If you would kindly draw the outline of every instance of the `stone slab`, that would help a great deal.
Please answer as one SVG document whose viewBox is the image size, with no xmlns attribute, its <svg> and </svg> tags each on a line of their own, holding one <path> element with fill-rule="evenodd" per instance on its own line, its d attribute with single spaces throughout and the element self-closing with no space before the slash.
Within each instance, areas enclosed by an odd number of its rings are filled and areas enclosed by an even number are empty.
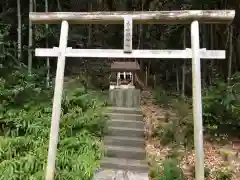
<svg viewBox="0 0 240 180">
<path fill-rule="evenodd" d="M 120 170 L 102 169 L 95 173 L 93 180 L 149 180 L 148 175 L 148 173 L 139 173 L 128 171 Z"/>
</svg>

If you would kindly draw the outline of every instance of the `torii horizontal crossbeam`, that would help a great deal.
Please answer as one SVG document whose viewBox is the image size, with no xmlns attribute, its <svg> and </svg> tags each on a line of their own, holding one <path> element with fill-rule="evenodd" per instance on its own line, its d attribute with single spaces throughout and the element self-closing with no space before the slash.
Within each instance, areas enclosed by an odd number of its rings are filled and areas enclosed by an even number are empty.
<svg viewBox="0 0 240 180">
<path fill-rule="evenodd" d="M 68 12 L 30 12 L 29 17 L 32 22 L 36 24 L 56 24 L 60 23 L 65 20 L 73 24 L 124 24 L 124 16 L 131 16 L 133 23 L 138 24 L 189 24 L 195 20 L 199 21 L 200 23 L 217 24 L 227 24 L 231 23 L 234 18 L 235 14 L 235 10 L 184 10 L 182 11 L 138 11 L 128 12 L 124 11 L 112 12 Z"/>
<path fill-rule="evenodd" d="M 168 58 L 179 59 L 188 59 L 192 58 L 192 51 L 191 49 L 181 50 L 132 50 L 132 53 L 124 53 L 123 50 L 115 49 L 77 49 L 67 48 L 64 54 L 64 56 L 69 57 L 85 57 L 94 58 L 92 57 L 101 58 L 105 58 L 109 57 L 114 58 L 151 58 L 158 59 Z M 201 49 L 200 52 L 200 58 L 205 59 L 224 59 L 225 57 L 225 50 L 211 50 Z M 59 48 L 55 47 L 53 48 L 36 48 L 35 51 L 35 55 L 41 57 L 58 57 L 59 55 Z"/>
</svg>

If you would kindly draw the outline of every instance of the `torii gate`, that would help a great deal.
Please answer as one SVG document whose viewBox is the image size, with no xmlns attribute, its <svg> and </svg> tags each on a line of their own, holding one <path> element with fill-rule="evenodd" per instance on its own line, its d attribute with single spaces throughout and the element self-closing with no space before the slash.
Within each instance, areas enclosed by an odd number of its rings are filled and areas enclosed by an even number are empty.
<svg viewBox="0 0 240 180">
<path fill-rule="evenodd" d="M 47 166 L 45 180 L 54 180 L 56 152 L 57 148 L 59 127 L 61 103 L 62 96 L 65 61 L 65 57 L 84 57 L 113 58 L 173 58 L 192 59 L 193 112 L 194 124 L 194 144 L 196 153 L 195 158 L 195 173 L 196 180 L 204 180 L 204 158 L 203 137 L 202 114 L 201 80 L 200 59 L 225 59 L 225 50 L 212 50 L 200 49 L 199 40 L 199 22 L 211 24 L 215 23 L 220 24 L 227 24 L 231 23 L 235 16 L 235 10 L 191 10 L 189 11 L 166 11 L 112 12 L 64 12 L 42 13 L 30 13 L 30 20 L 36 24 L 51 24 L 62 23 L 61 28 L 59 47 L 49 48 L 38 48 L 34 51 L 36 56 L 47 57 L 58 57 L 57 70 L 55 84 L 50 135 Z M 191 49 L 179 50 L 132 50 L 132 23 L 143 24 L 191 24 Z M 123 50 L 119 49 L 73 49 L 67 46 L 69 23 L 76 24 L 124 24 L 124 46 Z"/>
</svg>

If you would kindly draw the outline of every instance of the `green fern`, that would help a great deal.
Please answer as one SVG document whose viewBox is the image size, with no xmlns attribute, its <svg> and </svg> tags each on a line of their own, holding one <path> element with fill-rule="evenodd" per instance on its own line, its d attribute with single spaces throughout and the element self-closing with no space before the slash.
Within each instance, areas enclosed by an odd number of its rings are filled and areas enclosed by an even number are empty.
<svg viewBox="0 0 240 180">
<path fill-rule="evenodd" d="M 20 72 L 15 72 L 5 79 L 0 79 L 0 91 L 1 89 L 0 99 L 2 106 L 0 110 L 0 180 L 21 180 L 25 179 L 36 180 L 44 179 L 44 172 L 46 164 L 51 119 L 52 103 L 52 90 L 44 89 L 40 82 L 37 82 L 38 76 L 34 75 L 30 77 Z M 74 180 L 78 179 L 85 180 L 90 180 L 94 171 L 99 165 L 99 161 L 103 154 L 103 148 L 100 139 L 104 132 L 106 119 L 105 110 L 105 103 L 97 97 L 83 88 L 79 88 L 74 91 L 73 90 L 65 92 L 62 105 L 62 112 L 59 135 L 60 139 L 58 146 L 56 165 L 56 179 L 63 179 Z"/>
</svg>

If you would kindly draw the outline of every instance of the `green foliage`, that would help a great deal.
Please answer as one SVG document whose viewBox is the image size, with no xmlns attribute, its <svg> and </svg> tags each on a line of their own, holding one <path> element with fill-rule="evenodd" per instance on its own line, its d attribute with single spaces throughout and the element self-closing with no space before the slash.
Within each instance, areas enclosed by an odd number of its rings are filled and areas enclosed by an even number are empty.
<svg viewBox="0 0 240 180">
<path fill-rule="evenodd" d="M 159 87 L 157 88 L 153 91 L 153 93 L 154 97 L 157 104 L 166 108 L 170 106 L 172 98 L 168 92 L 163 89 Z"/>
<path fill-rule="evenodd" d="M 222 169 L 216 172 L 216 180 L 231 180 L 233 175 L 233 172 L 231 170 L 227 169 Z"/>
<path fill-rule="evenodd" d="M 161 144 L 164 145 L 172 144 L 175 145 L 183 145 L 186 147 L 191 147 L 193 144 L 193 122 L 189 121 L 192 120 L 187 118 L 187 117 L 178 117 L 180 118 L 175 118 L 169 119 L 169 122 L 160 127 L 158 127 L 158 132 L 157 134 L 161 141 Z"/>
<path fill-rule="evenodd" d="M 149 176 L 156 180 L 185 180 L 184 174 L 179 166 L 179 164 L 177 160 L 173 158 L 169 158 L 164 161 L 162 167 L 161 166 L 161 165 L 155 162 L 151 167 L 150 171 L 149 172 Z"/>
<path fill-rule="evenodd" d="M 209 130 L 218 130 L 223 133 L 229 132 L 233 132 L 240 128 L 240 85 L 239 83 L 240 77 L 239 73 L 234 75 L 231 81 L 231 85 L 229 85 L 220 80 L 216 81 L 214 85 L 204 90 L 203 96 L 204 124 L 207 128 Z"/>
<path fill-rule="evenodd" d="M 240 75 L 236 73 L 231 80 L 231 84 L 229 85 L 221 80 L 216 80 L 214 85 L 208 88 L 203 91 L 203 116 L 204 128 L 210 132 L 219 133 L 238 133 L 237 131 L 240 127 L 240 83 L 239 85 Z M 171 143 L 188 145 L 193 144 L 193 119 L 191 103 L 187 98 L 183 99 L 179 98 L 173 94 L 167 92 L 159 88 L 153 92 L 157 103 L 166 107 L 174 109 L 176 113 L 176 118 L 168 118 L 166 123 L 160 127 L 155 130 L 155 135 L 160 137 L 163 144 L 167 144 Z"/>
<path fill-rule="evenodd" d="M 16 70 L 18 71 L 13 71 L 6 75 L 1 77 L 0 80 L 0 99 L 1 105 L 3 105 L 6 109 L 6 107 L 15 106 L 26 105 L 25 102 L 29 102 L 27 104 L 31 103 L 31 101 L 37 101 L 46 100 L 52 96 L 52 92 L 42 87 L 44 87 L 43 75 L 38 73 L 39 74 L 32 74 L 31 76 L 27 75 L 27 71 L 23 70 Z"/>
<path fill-rule="evenodd" d="M 211 177 L 210 178 L 211 170 L 211 169 L 207 167 L 204 167 L 204 176 L 206 180 L 210 179 Z M 192 165 L 191 170 L 192 177 L 195 177 L 196 173 L 195 170 L 195 166 L 193 166 Z"/>
<path fill-rule="evenodd" d="M 163 171 L 159 174 L 158 175 L 155 179 L 158 180 L 185 180 L 185 178 L 181 169 L 178 164 L 177 160 L 173 159 L 168 159 L 164 161 L 163 166 Z"/>
<path fill-rule="evenodd" d="M 52 103 L 52 91 L 43 87 L 38 75 L 27 76 L 17 71 L 0 80 L 0 98 L 1 102 L 0 115 L 0 179 L 19 180 L 26 179 L 37 180 L 44 179 L 44 171 L 46 163 L 50 128 Z M 83 88 L 80 88 L 73 91 L 66 92 L 62 104 L 62 115 L 60 124 L 59 139 L 56 166 L 56 179 L 73 179 L 90 180 L 94 171 L 99 165 L 99 161 L 103 154 L 103 148 L 99 138 L 104 134 L 106 118 L 105 111 L 105 103 L 90 92 Z"/>
<path fill-rule="evenodd" d="M 206 179 L 209 179 L 210 177 L 211 169 L 207 167 L 204 167 L 204 175 Z"/>
<path fill-rule="evenodd" d="M 158 127 L 158 130 L 161 130 L 157 132 L 157 134 L 160 139 L 162 145 L 166 145 L 171 143 L 175 144 L 176 142 L 176 135 L 175 131 L 177 128 L 176 124 L 172 121 L 168 123 L 161 127 Z"/>
<path fill-rule="evenodd" d="M 173 108 L 176 115 L 172 116 L 167 116 L 166 119 L 166 123 L 161 124 L 160 126 L 155 129 L 154 134 L 156 136 L 161 140 L 162 145 L 172 144 L 177 145 L 183 145 L 186 147 L 192 147 L 193 143 L 193 119 L 191 107 L 187 102 L 185 102 L 181 99 L 177 98 L 169 93 L 161 89 L 157 89 L 154 93 L 157 103 L 161 103 L 160 106 L 163 102 L 166 106 Z"/>
<path fill-rule="evenodd" d="M 158 163 L 154 162 L 150 167 L 149 171 L 149 175 L 150 177 L 155 179 L 160 177 L 161 169 L 160 170 L 160 165 Z"/>
<path fill-rule="evenodd" d="M 111 71 L 110 70 L 110 64 L 109 60 L 103 60 L 97 59 L 98 63 L 93 64 L 91 59 L 88 63 L 88 75 L 90 78 L 90 82 L 94 87 L 102 90 L 109 89 L 109 80 Z"/>
</svg>

